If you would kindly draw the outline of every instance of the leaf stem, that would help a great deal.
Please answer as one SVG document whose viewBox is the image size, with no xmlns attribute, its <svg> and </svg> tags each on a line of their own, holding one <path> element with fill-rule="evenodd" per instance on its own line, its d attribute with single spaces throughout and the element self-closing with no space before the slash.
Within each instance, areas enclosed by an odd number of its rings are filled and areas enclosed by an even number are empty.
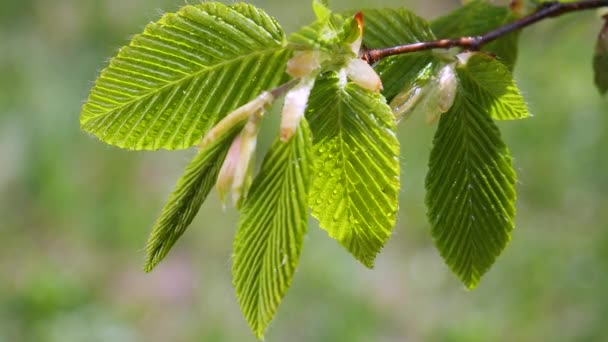
<svg viewBox="0 0 608 342">
<path fill-rule="evenodd" d="M 384 58 L 397 55 L 434 49 L 447 49 L 458 47 L 472 51 L 477 51 L 483 46 L 505 35 L 522 29 L 545 19 L 557 17 L 569 13 L 604 7 L 608 7 L 608 0 L 583 0 L 583 1 L 564 3 L 556 1 L 548 2 L 541 4 L 535 12 L 511 23 L 505 25 L 479 36 L 470 36 L 451 39 L 441 39 L 377 49 L 369 49 L 363 53 L 362 59 L 372 65 Z"/>
</svg>

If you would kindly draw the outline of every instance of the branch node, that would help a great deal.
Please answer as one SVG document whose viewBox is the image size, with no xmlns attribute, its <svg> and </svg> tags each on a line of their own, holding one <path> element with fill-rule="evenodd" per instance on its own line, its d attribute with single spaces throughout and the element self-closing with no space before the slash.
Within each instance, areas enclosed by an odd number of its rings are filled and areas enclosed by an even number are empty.
<svg viewBox="0 0 608 342">
<path fill-rule="evenodd" d="M 478 36 L 474 37 L 468 37 L 468 42 L 469 40 L 468 46 L 468 50 L 471 51 L 479 51 L 484 44 L 485 44 L 485 40 L 484 36 Z"/>
</svg>

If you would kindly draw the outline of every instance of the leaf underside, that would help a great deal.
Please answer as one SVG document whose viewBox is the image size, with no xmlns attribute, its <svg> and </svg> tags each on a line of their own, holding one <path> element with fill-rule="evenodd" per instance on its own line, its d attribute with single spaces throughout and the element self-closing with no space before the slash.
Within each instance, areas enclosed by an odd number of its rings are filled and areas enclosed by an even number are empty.
<svg viewBox="0 0 608 342">
<path fill-rule="evenodd" d="M 234 241 L 234 251 L 232 272 L 237 298 L 243 313 L 251 328 L 258 338 L 263 338 L 266 327 L 272 319 L 281 300 L 289 287 L 298 262 L 304 235 L 307 229 L 307 196 L 311 176 L 312 154 L 312 144 L 308 124 L 303 119 L 296 133 L 289 141 L 284 143 L 277 139 L 266 156 L 260 171 L 255 179 L 242 209 L 238 231 Z"/>
<path fill-rule="evenodd" d="M 490 116 L 491 109 L 487 105 L 488 101 L 479 101 L 478 94 L 472 93 L 462 86 L 458 91 L 454 104 L 448 112 L 442 115 L 433 143 L 426 182 L 428 215 L 437 247 L 448 265 L 470 289 L 475 287 L 484 273 L 489 269 L 510 239 L 510 233 L 514 227 L 515 203 L 516 195 L 514 186 L 516 178 L 509 152 L 502 140 L 498 129 Z"/>
<path fill-rule="evenodd" d="M 144 268 L 146 272 L 150 272 L 168 253 L 175 243 L 183 234 L 195 217 L 204 201 L 215 184 L 219 171 L 233 139 L 242 125 L 232 129 L 214 143 L 201 149 L 188 165 L 165 206 L 150 235 L 146 249 L 146 260 Z"/>
<path fill-rule="evenodd" d="M 98 78 L 81 113 L 81 127 L 107 143 L 120 147 L 134 150 L 179 149 L 187 148 L 199 142 L 208 129 L 228 113 L 251 100 L 262 92 L 275 86 L 285 77 L 283 71 L 290 54 L 285 47 L 285 37 L 279 25 L 263 11 L 247 4 L 235 4 L 228 6 L 215 2 L 206 2 L 198 5 L 187 5 L 175 13 L 167 13 L 157 22 L 149 24 L 142 33 L 135 36 L 128 46 L 122 48 Z"/>
<path fill-rule="evenodd" d="M 320 226 L 328 232 L 329 236 L 335 239 L 367 267 L 372 267 L 376 256 L 388 239 L 394 226 L 398 207 L 399 175 L 399 144 L 395 134 L 395 122 L 391 111 L 381 95 L 369 92 L 352 83 L 348 83 L 333 71 L 318 79 L 310 97 L 307 113 L 314 139 L 314 177 L 309 201 L 312 209 L 312 215 L 319 220 Z"/>
</svg>

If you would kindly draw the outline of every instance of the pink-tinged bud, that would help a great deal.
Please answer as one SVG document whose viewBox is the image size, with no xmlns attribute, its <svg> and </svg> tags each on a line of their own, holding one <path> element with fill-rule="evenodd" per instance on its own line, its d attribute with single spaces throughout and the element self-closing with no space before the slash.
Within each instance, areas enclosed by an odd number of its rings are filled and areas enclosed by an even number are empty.
<svg viewBox="0 0 608 342">
<path fill-rule="evenodd" d="M 216 188 L 218 192 L 221 202 L 225 204 L 225 200 L 226 196 L 231 189 L 234 177 L 236 166 L 239 160 L 241 143 L 241 136 L 237 135 L 233 141 L 220 170 L 216 183 Z"/>
<path fill-rule="evenodd" d="M 382 83 L 380 78 L 373 68 L 362 59 L 354 58 L 349 62 L 347 66 L 346 71 L 348 78 L 362 87 L 373 92 L 380 92 L 382 89 Z"/>
<path fill-rule="evenodd" d="M 253 178 L 253 168 L 255 151 L 257 143 L 257 137 L 259 130 L 261 118 L 260 115 L 252 114 L 240 135 L 241 142 L 239 151 L 238 160 L 235 167 L 234 176 L 232 184 L 232 197 L 233 203 L 236 208 L 240 207 L 243 200 L 245 199 Z"/>
<path fill-rule="evenodd" d="M 287 93 L 281 115 L 281 123 L 280 127 L 281 141 L 286 142 L 294 135 L 301 120 L 304 115 L 311 90 L 314 87 L 315 77 L 307 77 L 300 80 L 298 84 Z"/>
<path fill-rule="evenodd" d="M 299 51 L 295 53 L 293 57 L 289 60 L 287 64 L 286 71 L 289 75 L 295 78 L 302 78 L 312 74 L 315 71 L 321 67 L 321 61 L 320 52 L 315 50 L 316 51 Z"/>
<path fill-rule="evenodd" d="M 357 25 L 358 31 L 358 35 L 355 41 L 352 43 L 350 45 L 352 52 L 357 56 L 359 56 L 359 53 L 361 48 L 363 37 L 364 24 L 364 20 L 363 13 L 361 12 L 357 12 L 354 17 L 354 19 Z"/>
</svg>

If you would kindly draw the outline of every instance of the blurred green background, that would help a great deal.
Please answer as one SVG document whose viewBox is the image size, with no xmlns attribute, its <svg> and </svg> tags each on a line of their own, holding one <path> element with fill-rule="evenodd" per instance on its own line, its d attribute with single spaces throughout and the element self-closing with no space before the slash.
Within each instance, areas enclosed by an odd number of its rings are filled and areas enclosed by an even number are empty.
<svg viewBox="0 0 608 342">
<path fill-rule="evenodd" d="M 2 0 L 0 22 L 0 341 L 255 341 L 237 307 L 231 283 L 230 260 L 236 217 L 235 210 L 223 211 L 214 194 L 203 207 L 193 225 L 166 260 L 151 275 L 142 272 L 143 248 L 149 231 L 172 187 L 194 151 L 164 152 L 129 152 L 108 146 L 79 131 L 79 109 L 97 75 L 117 49 L 163 11 L 174 11 L 184 2 L 165 0 Z M 519 172 L 517 225 L 511 244 L 475 291 L 467 291 L 448 270 L 434 248 L 425 216 L 423 183 L 434 126 L 424 124 L 424 115 L 418 115 L 401 125 L 403 186 L 398 224 L 374 271 L 363 268 L 312 222 L 294 282 L 266 336 L 268 341 L 601 341 L 608 337 L 608 101 L 600 97 L 592 84 L 591 59 L 595 36 L 601 25 L 597 13 L 583 13 L 544 22 L 524 32 L 516 76 L 535 117 L 525 121 L 500 123 Z M 309 1 L 252 1 L 278 19 L 288 33 L 313 20 Z M 439 15 L 458 5 L 458 1 L 332 1 L 337 10 L 355 7 L 408 6 L 427 18 Z"/>
</svg>

